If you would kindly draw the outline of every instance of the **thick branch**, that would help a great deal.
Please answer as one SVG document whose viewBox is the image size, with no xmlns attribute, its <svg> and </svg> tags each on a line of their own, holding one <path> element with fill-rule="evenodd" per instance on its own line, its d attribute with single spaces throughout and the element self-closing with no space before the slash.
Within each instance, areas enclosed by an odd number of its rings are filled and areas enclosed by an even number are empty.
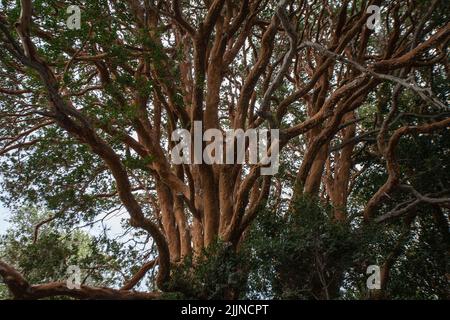
<svg viewBox="0 0 450 320">
<path fill-rule="evenodd" d="M 4 262 L 0 261 L 0 274 L 11 293 L 15 299 L 39 299 L 58 296 L 66 296 L 81 299 L 115 299 L 127 300 L 140 299 L 157 299 L 162 295 L 157 292 L 148 293 L 125 290 L 120 290 L 102 287 L 94 287 L 82 285 L 79 289 L 70 289 L 65 282 L 55 282 L 44 284 L 34 285 L 30 285 L 20 273 L 12 267 Z"/>
</svg>

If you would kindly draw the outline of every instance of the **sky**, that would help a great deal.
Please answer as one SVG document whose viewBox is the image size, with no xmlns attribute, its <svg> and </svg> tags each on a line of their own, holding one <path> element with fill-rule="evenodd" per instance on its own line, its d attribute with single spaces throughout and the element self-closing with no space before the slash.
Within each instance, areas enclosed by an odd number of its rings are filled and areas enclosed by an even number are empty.
<svg viewBox="0 0 450 320">
<path fill-rule="evenodd" d="M 127 217 L 127 213 L 123 211 L 118 214 L 113 215 L 105 219 L 104 224 L 111 229 L 108 231 L 108 236 L 114 237 L 119 235 L 123 232 L 123 228 L 121 226 L 121 218 Z M 9 226 L 8 220 L 10 213 L 9 209 L 5 208 L 0 201 L 0 235 L 5 234 Z M 85 228 L 86 231 L 94 235 L 98 235 L 102 230 L 101 225 L 96 223 L 96 226 L 91 229 Z M 101 217 L 101 215 L 98 216 Z"/>
<path fill-rule="evenodd" d="M 108 236 L 114 237 L 121 234 L 124 230 L 121 226 L 121 219 L 128 216 L 125 210 L 122 210 L 117 213 L 112 215 L 104 220 L 105 225 L 110 228 L 109 233 L 108 231 Z M 6 230 L 8 229 L 10 225 L 7 220 L 9 219 L 10 215 L 10 210 L 7 208 L 0 202 L 0 235 L 6 234 Z M 102 231 L 101 224 L 97 223 L 92 229 L 86 228 L 85 229 L 87 232 L 97 236 Z M 100 213 L 99 217 L 103 216 Z M 1 175 L 0 178 L 1 181 Z"/>
<path fill-rule="evenodd" d="M 8 228 L 8 224 L 6 220 L 9 216 L 9 210 L 6 208 L 0 203 L 0 235 L 4 234 L 5 233 L 7 228 Z"/>
</svg>

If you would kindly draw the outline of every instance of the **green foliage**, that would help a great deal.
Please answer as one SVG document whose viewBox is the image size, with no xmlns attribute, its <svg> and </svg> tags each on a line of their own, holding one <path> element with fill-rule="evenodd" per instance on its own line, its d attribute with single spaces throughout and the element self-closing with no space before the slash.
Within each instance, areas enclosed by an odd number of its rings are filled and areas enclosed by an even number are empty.
<svg viewBox="0 0 450 320">
<path fill-rule="evenodd" d="M 194 260 L 192 256 L 186 258 L 183 263 L 173 269 L 171 281 L 169 285 L 170 291 L 179 292 L 175 297 L 186 299 L 218 299 L 229 298 L 244 291 L 246 283 L 246 276 L 245 276 L 247 265 L 244 252 L 236 253 L 228 243 L 218 241 L 203 251 L 199 257 Z M 174 297 L 173 294 L 169 297 Z"/>
<path fill-rule="evenodd" d="M 394 82 L 382 82 L 354 112 L 357 119 L 357 138 L 365 138 L 356 144 L 352 159 L 352 176 L 358 176 L 348 201 L 348 222 L 338 222 L 333 219 L 333 208 L 321 203 L 328 200 L 303 197 L 290 209 L 282 197 L 291 190 L 310 135 L 306 134 L 289 141 L 280 157 L 280 171 L 274 179 L 279 181 L 280 196 L 276 200 L 272 194 L 237 251 L 220 240 L 202 252 L 198 258 L 189 257 L 171 270 L 172 279 L 165 299 L 213 299 L 235 297 L 290 299 L 321 299 L 326 298 L 367 299 L 366 270 L 368 265 L 383 265 L 396 247 L 400 249 L 391 270 L 386 296 L 393 299 L 448 299 L 449 251 L 448 210 L 424 203 L 407 217 L 379 225 L 361 222 L 362 209 L 387 178 L 386 164 L 376 147 L 377 130 L 391 109 Z M 3 147 L 14 141 L 33 143 L 3 155 L 0 162 L 2 192 L 0 199 L 13 209 L 12 227 L 0 240 L 0 258 L 13 265 L 32 283 L 65 280 L 68 265 L 79 265 L 94 284 L 116 287 L 140 268 L 140 262 L 156 256 L 155 249 L 144 246 L 149 242 L 143 230 L 128 235 L 130 242 L 121 243 L 104 235 L 96 236 L 76 229 L 83 223 L 93 223 L 102 215 L 121 206 L 112 177 L 105 164 L 87 147 L 53 123 L 15 141 L 7 137 L 17 137 L 42 121 L 43 113 L 49 111 L 48 99 L 38 72 L 27 68 L 22 71 L 15 68 L 18 62 L 7 50 L 1 50 L 1 88 L 25 88 L 33 93 L 20 97 L 2 94 L 0 135 Z M 166 124 L 179 121 L 178 115 L 172 119 L 165 103 L 157 112 L 153 99 L 164 100 L 155 93 L 157 89 L 175 109 L 185 109 L 179 65 L 191 61 L 194 49 L 184 48 L 174 41 L 169 18 L 160 16 L 160 26 L 150 30 L 138 24 L 126 1 L 56 1 L 34 0 L 32 34 L 39 54 L 58 76 L 58 86 L 62 94 L 71 93 L 70 100 L 79 112 L 89 118 L 99 136 L 114 149 L 129 173 L 130 183 L 153 191 L 154 179 L 148 175 L 148 165 L 155 159 L 134 155 L 121 143 L 124 133 L 134 137 L 137 117 L 145 108 L 150 118 L 161 114 L 161 144 L 166 146 L 172 128 Z M 400 180 L 413 186 L 422 194 L 434 194 L 450 189 L 450 130 L 443 131 L 436 135 L 408 135 L 401 138 L 396 153 L 400 166 Z M 235 115 L 231 113 L 249 71 L 256 66 L 264 27 L 253 27 L 236 59 L 223 70 L 229 92 L 222 87 L 220 94 L 220 121 L 229 126 Z M 388 130 L 388 136 L 397 128 L 407 125 L 413 126 L 448 117 L 448 109 L 440 110 L 426 103 L 412 90 L 404 88 L 399 97 L 397 117 Z M 430 89 L 442 101 L 449 101 L 448 74 L 445 63 L 420 64 L 440 50 L 422 50 L 407 80 Z M 320 3 L 309 5 L 308 14 L 298 20 L 298 31 L 308 28 L 310 34 L 317 34 L 316 43 L 326 39 L 343 3 L 331 1 L 326 11 Z M 295 72 L 274 92 L 271 102 L 278 104 L 295 91 L 309 83 L 311 72 L 318 66 L 313 55 L 304 56 L 302 51 L 298 59 L 310 59 L 307 70 L 295 61 Z M 271 80 L 277 72 L 288 45 L 286 34 L 278 31 L 269 65 L 273 70 L 262 70 L 268 81 L 257 81 L 253 106 L 257 108 Z M 363 63 L 367 65 L 390 56 L 383 54 L 394 18 L 390 9 L 390 19 L 368 38 Z M 290 104 L 279 126 L 289 128 L 308 119 L 307 101 L 315 102 L 321 92 L 322 85 Z M 415 10 L 403 18 L 399 40 L 409 42 L 422 13 L 428 12 L 429 0 L 414 1 Z M 450 1 L 442 1 L 426 22 L 422 37 L 428 37 L 449 20 Z M 18 0 L 1 0 L 2 15 L 8 20 L 13 37 L 19 38 L 14 26 L 21 13 Z M 68 5 L 82 6 L 82 30 L 70 30 L 65 26 Z M 386 197 L 376 214 L 383 214 L 413 196 L 397 190 Z M 196 29 L 205 17 L 206 8 L 183 9 L 182 13 Z M 255 19 L 259 23 L 272 19 L 278 1 L 271 0 L 258 10 Z M 348 80 L 345 69 L 337 70 L 341 63 L 335 63 L 329 85 L 335 91 Z M 135 194 L 146 216 L 157 219 L 143 192 Z M 55 213 L 58 219 L 41 227 L 38 239 L 34 242 L 34 226 Z M 105 58 L 93 63 L 78 61 L 73 52 L 87 56 L 105 54 Z M 346 57 L 356 53 L 361 37 L 350 41 L 345 50 Z M 154 274 L 149 273 L 139 286 L 154 290 Z M 205 76 L 195 73 L 197 88 L 205 89 Z M 46 39 L 37 38 L 36 27 L 52 36 Z M 332 146 L 343 141 L 339 132 L 333 137 Z M 228 47 L 239 35 L 240 29 L 226 41 Z M 8 296 L 6 288 L 0 284 L 0 299 Z M 144 107 L 136 102 L 140 96 L 148 98 Z M 356 12 L 348 5 L 348 14 L 354 21 Z M 142 76 L 137 76 L 144 60 L 146 65 Z M 106 128 L 115 128 L 117 133 L 108 135 Z M 366 5 L 366 1 L 353 1 L 358 7 Z M 277 201 L 281 204 L 272 210 L 271 204 Z M 329 156 L 332 163 L 337 154 L 333 152 Z M 102 64 L 107 69 L 106 76 L 101 72 Z M 2 115 L 24 113 L 21 117 Z M 401 16 L 407 6 L 399 6 Z M 298 11 L 295 1 L 290 10 Z M 330 22 L 323 25 L 319 16 Z M 46 208 L 43 213 L 33 207 Z M 353 171 L 363 169 L 359 176 Z M 101 82 L 105 88 L 96 89 Z M 338 81 L 344 75 L 345 82 Z"/>
<path fill-rule="evenodd" d="M 138 157 L 134 157 L 130 155 L 127 155 L 124 161 L 125 166 L 131 169 L 139 169 L 145 171 L 149 170 L 148 169 L 148 164 L 150 164 L 153 160 L 152 156 L 148 156 L 142 159 L 143 158 Z"/>
<path fill-rule="evenodd" d="M 17 209 L 23 206 L 41 206 L 52 211 L 64 211 L 65 215 L 58 222 L 69 227 L 75 223 L 82 221 L 88 222 L 93 220 L 100 209 L 109 210 L 115 203 L 109 200 L 91 197 L 93 191 L 107 193 L 113 191 L 110 181 L 110 175 L 105 172 L 104 166 L 95 155 L 90 152 L 87 146 L 78 144 L 72 139 L 68 138 L 64 132 L 54 127 L 50 127 L 43 130 L 40 143 L 35 145 L 28 156 L 24 157 L 18 152 L 10 155 L 8 161 L 1 161 L 0 166 L 2 173 L 2 186 L 8 193 L 3 193 L 2 197 L 13 207 Z M 90 193 L 83 189 L 83 185 L 88 185 L 92 188 Z M 68 205 L 72 209 L 67 209 Z"/>
<path fill-rule="evenodd" d="M 450 247 L 448 240 L 436 226 L 431 216 L 422 216 L 419 223 L 412 231 L 412 235 L 409 242 L 405 245 L 406 249 L 403 256 L 396 264 L 391 273 L 388 285 L 389 299 L 441 299 L 445 300 L 450 298 L 448 290 L 448 280 L 447 276 L 450 269 L 450 261 L 448 255 Z"/>
<path fill-rule="evenodd" d="M 120 284 L 121 280 L 115 272 L 109 270 L 121 269 L 126 271 L 129 260 L 137 257 L 135 250 L 127 250 L 128 258 L 122 254 L 116 242 L 110 240 L 106 241 L 100 237 L 95 237 L 81 230 L 75 229 L 69 233 L 57 228 L 53 222 L 42 225 L 39 230 L 37 238 L 34 242 L 35 232 L 35 227 L 39 222 L 48 218 L 49 213 L 31 208 L 25 208 L 15 213 L 10 222 L 11 226 L 5 235 L 0 237 L 0 260 L 12 265 L 25 276 L 26 280 L 31 284 L 46 283 L 56 281 L 67 281 L 70 275 L 67 271 L 70 265 L 80 267 L 82 283 L 94 286 L 114 286 Z M 0 299 L 8 298 L 9 294 L 5 286 L 0 283 Z"/>
<path fill-rule="evenodd" d="M 450 245 L 446 228 L 438 228 L 437 215 L 430 216 L 430 207 L 424 206 L 418 210 L 424 210 L 412 226 L 405 225 L 402 220 L 389 224 L 364 223 L 354 220 L 351 224 L 338 222 L 332 219 L 332 208 L 321 205 L 317 199 L 304 197 L 295 202 L 292 212 L 286 213 L 274 212 L 267 209 L 260 213 L 246 240 L 245 249 L 249 255 L 247 297 L 254 298 L 294 299 L 365 299 L 370 296 L 366 286 L 367 275 L 366 270 L 369 265 L 383 266 L 395 247 L 399 247 L 398 257 L 391 268 L 389 282 L 383 297 L 393 299 L 448 299 L 446 275 L 450 266 L 448 256 Z"/>
<path fill-rule="evenodd" d="M 353 233 L 349 225 L 335 222 L 330 218 L 331 208 L 321 206 L 315 199 L 303 197 L 296 203 L 292 212 L 288 214 L 280 214 L 267 210 L 261 213 L 250 234 L 246 245 L 250 248 L 252 264 L 256 268 L 250 272 L 250 295 L 254 297 L 260 296 L 278 299 L 303 299 L 320 298 L 324 294 L 322 281 L 331 288 L 338 279 L 333 279 L 333 276 L 343 271 L 352 260 L 356 258 L 357 246 L 362 244 L 358 235 Z"/>
</svg>

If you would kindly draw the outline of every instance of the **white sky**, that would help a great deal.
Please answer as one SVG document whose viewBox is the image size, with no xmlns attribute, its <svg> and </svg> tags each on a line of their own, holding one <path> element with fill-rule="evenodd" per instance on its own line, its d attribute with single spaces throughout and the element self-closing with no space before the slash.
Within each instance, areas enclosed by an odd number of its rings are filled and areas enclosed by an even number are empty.
<svg viewBox="0 0 450 320">
<path fill-rule="evenodd" d="M 110 228 L 109 233 L 108 231 L 108 236 L 114 237 L 120 235 L 124 230 L 122 229 L 120 221 L 122 217 L 128 217 L 127 213 L 122 211 L 120 213 L 107 218 L 104 222 L 105 225 Z M 6 231 L 10 225 L 7 220 L 10 216 L 10 211 L 0 203 L 0 235 L 6 234 Z M 97 223 L 92 229 L 84 228 L 87 232 L 93 235 L 98 235 L 102 231 L 101 224 Z M 98 216 L 101 217 L 101 215 Z"/>
<path fill-rule="evenodd" d="M 0 235 L 5 233 L 6 230 L 8 226 L 8 224 L 6 220 L 9 216 L 9 210 L 3 207 L 1 203 L 0 204 Z"/>
</svg>

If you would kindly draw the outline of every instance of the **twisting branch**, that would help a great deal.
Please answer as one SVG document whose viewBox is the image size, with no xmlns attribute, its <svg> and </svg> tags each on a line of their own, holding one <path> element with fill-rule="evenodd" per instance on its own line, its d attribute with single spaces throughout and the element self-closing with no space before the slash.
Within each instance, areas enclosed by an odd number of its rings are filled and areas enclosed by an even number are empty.
<svg viewBox="0 0 450 320">
<path fill-rule="evenodd" d="M 133 276 L 133 277 L 128 280 L 121 288 L 121 290 L 130 290 L 138 284 L 141 279 L 145 276 L 148 271 L 156 265 L 157 261 L 157 258 L 153 260 L 149 261 L 142 266 Z"/>
<path fill-rule="evenodd" d="M 173 0 L 173 4 L 174 18 L 177 23 L 190 35 L 194 37 L 196 33 L 195 29 L 186 21 L 182 15 L 180 8 L 180 1 L 178 0 Z"/>
<path fill-rule="evenodd" d="M 0 260 L 0 275 L 3 279 L 4 282 L 15 299 L 24 300 L 22 299 L 31 300 L 59 296 L 66 296 L 81 299 L 121 299 L 128 300 L 157 299 L 162 295 L 157 292 L 151 292 L 147 293 L 125 290 L 120 290 L 102 287 L 96 287 L 81 285 L 79 289 L 75 288 L 72 289 L 68 287 L 66 283 L 60 282 L 55 282 L 37 285 L 30 285 L 27 281 L 15 268 Z"/>
<path fill-rule="evenodd" d="M 399 185 L 398 188 L 411 192 L 416 198 L 415 200 L 411 199 L 398 205 L 392 210 L 385 214 L 374 219 L 375 222 L 380 223 L 403 215 L 409 212 L 415 208 L 422 203 L 426 203 L 435 205 L 450 204 L 450 198 L 443 197 L 435 198 L 441 195 L 446 194 L 450 192 L 449 190 L 443 191 L 436 194 L 429 194 L 423 195 L 420 193 L 413 187 L 409 185 Z"/>
<path fill-rule="evenodd" d="M 38 223 L 34 228 L 33 243 L 36 243 L 38 239 L 39 231 L 39 230 L 43 225 L 48 223 L 56 219 L 56 217 L 58 216 L 54 215 Z"/>
<path fill-rule="evenodd" d="M 59 89 L 59 85 L 55 76 L 50 68 L 38 55 L 30 36 L 30 27 L 31 21 L 32 5 L 30 0 L 21 0 L 21 17 L 16 27 L 21 37 L 26 57 L 23 56 L 21 50 L 15 49 L 16 56 L 26 65 L 37 71 L 46 90 L 51 107 L 55 113 L 57 124 L 82 143 L 89 145 L 94 153 L 96 154 L 103 160 L 110 170 L 115 180 L 119 197 L 126 208 L 131 218 L 130 223 L 132 226 L 141 228 L 147 231 L 153 238 L 157 246 L 159 254 L 159 272 L 157 278 L 157 283 L 160 288 L 168 281 L 170 274 L 170 254 L 166 240 L 162 232 L 157 225 L 149 219 L 145 217 L 141 207 L 132 192 L 130 183 L 127 172 L 119 156 L 96 132 L 92 123 L 89 118 L 84 115 L 72 105 L 70 101 L 65 101 L 61 95 Z M 1 20 L 0 25 L 3 25 Z"/>
<path fill-rule="evenodd" d="M 304 41 L 299 47 L 309 47 L 313 48 L 326 55 L 344 63 L 348 64 L 352 66 L 359 71 L 365 74 L 368 74 L 378 79 L 391 81 L 396 83 L 417 93 L 423 100 L 436 106 L 439 108 L 447 108 L 446 104 L 439 100 L 439 98 L 435 97 L 432 92 L 430 88 L 424 88 L 420 87 L 415 84 L 411 83 L 404 79 L 399 78 L 392 75 L 379 73 L 374 71 L 374 66 L 370 67 L 365 67 L 358 63 L 341 55 L 331 51 L 327 49 L 321 45 L 317 43 L 309 41 Z"/>
<path fill-rule="evenodd" d="M 450 118 L 446 118 L 446 119 L 429 124 L 425 124 L 420 126 L 405 126 L 396 130 L 388 142 L 384 156 L 386 160 L 387 168 L 389 176 L 387 180 L 372 197 L 367 204 L 364 211 L 364 220 L 370 220 L 373 216 L 375 210 L 378 206 L 385 195 L 390 193 L 394 188 L 398 186 L 400 179 L 400 168 L 395 155 L 396 148 L 402 136 L 413 133 L 431 133 L 437 130 L 445 128 L 450 126 Z"/>
<path fill-rule="evenodd" d="M 289 51 L 285 54 L 282 65 L 279 71 L 275 77 L 273 81 L 269 86 L 264 95 L 261 105 L 260 109 L 263 115 L 270 109 L 270 100 L 272 96 L 276 89 L 280 86 L 282 81 L 288 70 L 290 65 L 293 58 L 296 53 L 297 39 L 297 35 L 295 31 L 292 27 L 286 12 L 285 5 L 286 7 L 286 0 L 282 0 L 278 5 L 276 12 L 279 19 L 282 25 L 288 36 L 289 40 Z"/>
</svg>

